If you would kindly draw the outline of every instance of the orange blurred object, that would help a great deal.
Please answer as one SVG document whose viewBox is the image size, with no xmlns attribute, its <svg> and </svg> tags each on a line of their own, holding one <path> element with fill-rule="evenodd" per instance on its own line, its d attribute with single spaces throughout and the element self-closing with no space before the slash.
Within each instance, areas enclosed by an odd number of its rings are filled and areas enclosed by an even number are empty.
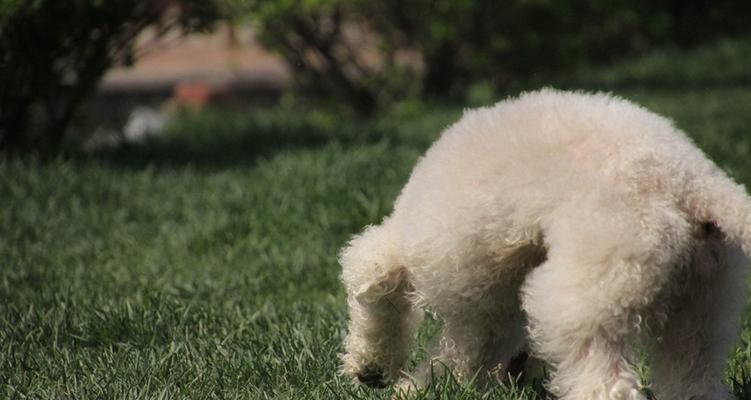
<svg viewBox="0 0 751 400">
<path fill-rule="evenodd" d="M 213 84 L 206 82 L 182 82 L 175 85 L 172 101 L 179 106 L 195 109 L 202 109 L 207 105 L 227 95 L 227 89 L 225 85 L 217 84 Z"/>
</svg>

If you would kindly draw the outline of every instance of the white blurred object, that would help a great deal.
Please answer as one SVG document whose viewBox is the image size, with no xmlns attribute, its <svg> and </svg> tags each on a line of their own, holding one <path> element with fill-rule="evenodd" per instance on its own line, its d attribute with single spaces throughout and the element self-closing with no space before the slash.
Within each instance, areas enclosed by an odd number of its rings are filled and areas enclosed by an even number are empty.
<svg viewBox="0 0 751 400">
<path fill-rule="evenodd" d="M 168 119 L 158 111 L 152 108 L 144 107 L 136 107 L 130 114 L 123 128 L 123 139 L 125 142 L 136 143 L 141 142 L 148 136 L 161 133 L 164 129 Z"/>
</svg>

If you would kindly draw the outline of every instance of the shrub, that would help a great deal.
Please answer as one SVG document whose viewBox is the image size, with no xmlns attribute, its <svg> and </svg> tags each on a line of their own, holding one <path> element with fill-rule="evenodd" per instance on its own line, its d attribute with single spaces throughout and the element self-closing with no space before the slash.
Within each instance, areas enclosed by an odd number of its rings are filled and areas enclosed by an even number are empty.
<svg viewBox="0 0 751 400">
<path fill-rule="evenodd" d="M 23 152 L 35 150 L 43 152 L 56 150 L 62 141 L 68 126 L 82 100 L 93 91 L 107 69 L 114 65 L 131 62 L 133 58 L 133 46 L 136 38 L 146 27 L 155 26 L 162 31 L 178 26 L 186 30 L 204 29 L 218 14 L 218 8 L 207 0 L 72 0 L 68 1 L 50 0 L 0 0 L 0 107 L 0 150 Z"/>
<path fill-rule="evenodd" d="M 372 39 L 374 32 L 370 31 L 361 5 L 358 1 L 344 0 L 294 0 L 288 1 L 244 0 L 228 0 L 234 12 L 248 16 L 254 27 L 261 42 L 281 55 L 294 73 L 293 77 L 300 89 L 319 98 L 334 97 L 347 103 L 360 114 L 370 114 L 376 109 L 379 89 L 385 84 L 381 70 L 389 69 L 391 65 L 384 67 L 382 63 L 376 66 L 368 63 L 362 42 Z M 388 54 L 378 51 L 377 60 L 388 62 Z M 377 50 L 371 46 L 369 50 Z"/>
<path fill-rule="evenodd" d="M 751 32 L 751 26 L 744 20 L 751 10 L 751 3 L 728 0 L 709 2 L 701 0 L 617 0 L 606 2 L 595 0 L 414 0 L 410 1 L 390 0 L 227 0 L 236 12 L 248 15 L 255 25 L 261 41 L 281 54 L 294 72 L 300 88 L 323 97 L 332 96 L 362 112 L 370 112 L 383 101 L 418 93 L 426 97 L 464 98 L 469 87 L 478 82 L 486 82 L 495 90 L 503 90 L 529 78 L 541 78 L 565 75 L 583 65 L 607 63 L 642 53 L 656 46 L 689 46 L 712 40 L 720 35 L 735 35 Z M 416 55 L 417 62 L 399 62 L 399 55 Z"/>
</svg>

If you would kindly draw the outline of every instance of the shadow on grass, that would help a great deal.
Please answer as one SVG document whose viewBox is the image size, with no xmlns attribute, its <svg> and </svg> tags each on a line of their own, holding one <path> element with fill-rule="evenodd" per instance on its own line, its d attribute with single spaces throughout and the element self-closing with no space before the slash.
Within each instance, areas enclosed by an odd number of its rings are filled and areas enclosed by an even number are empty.
<svg viewBox="0 0 751 400">
<path fill-rule="evenodd" d="M 561 80 L 557 87 L 561 89 L 572 90 L 603 91 L 610 91 L 614 92 L 634 90 L 649 90 L 655 92 L 680 92 L 701 90 L 708 91 L 722 89 L 735 89 L 743 87 L 751 87 L 751 76 L 739 78 L 735 80 L 731 81 L 720 79 L 687 79 L 683 80 L 679 77 L 664 78 L 659 76 L 651 76 L 649 77 L 628 77 L 620 78 L 596 77 L 583 79 L 565 80 Z"/>
<path fill-rule="evenodd" d="M 706 90 L 728 89 L 751 86 L 751 70 L 747 67 L 751 58 L 751 41 L 749 37 L 721 40 L 691 49 L 668 48 L 654 51 L 644 56 L 629 60 L 624 60 L 604 68 L 584 68 L 565 79 L 562 86 L 592 89 L 618 90 L 645 89 L 665 91 Z"/>
<path fill-rule="evenodd" d="M 165 167 L 191 167 L 212 169 L 236 166 L 253 166 L 260 158 L 269 157 L 281 152 L 318 148 L 332 142 L 347 144 L 370 143 L 383 139 L 386 135 L 386 127 L 374 121 L 359 121 L 349 118 L 339 118 L 332 114 L 316 112 L 302 113 L 272 110 L 249 115 L 216 111 L 177 114 L 162 134 L 148 137 L 141 142 L 135 143 L 126 142 L 111 148 L 95 151 L 92 156 L 105 162 L 127 168 L 141 168 L 146 166 Z"/>
</svg>

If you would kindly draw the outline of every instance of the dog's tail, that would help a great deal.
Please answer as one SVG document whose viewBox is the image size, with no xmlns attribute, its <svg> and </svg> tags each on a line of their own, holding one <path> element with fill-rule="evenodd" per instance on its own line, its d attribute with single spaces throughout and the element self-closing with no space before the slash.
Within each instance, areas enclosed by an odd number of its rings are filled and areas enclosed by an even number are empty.
<svg viewBox="0 0 751 400">
<path fill-rule="evenodd" d="M 714 164 L 697 177 L 693 178 L 685 188 L 684 201 L 684 207 L 696 221 L 715 224 L 728 239 L 741 247 L 746 256 L 751 259 L 751 200 L 744 186 L 736 183 Z"/>
</svg>

